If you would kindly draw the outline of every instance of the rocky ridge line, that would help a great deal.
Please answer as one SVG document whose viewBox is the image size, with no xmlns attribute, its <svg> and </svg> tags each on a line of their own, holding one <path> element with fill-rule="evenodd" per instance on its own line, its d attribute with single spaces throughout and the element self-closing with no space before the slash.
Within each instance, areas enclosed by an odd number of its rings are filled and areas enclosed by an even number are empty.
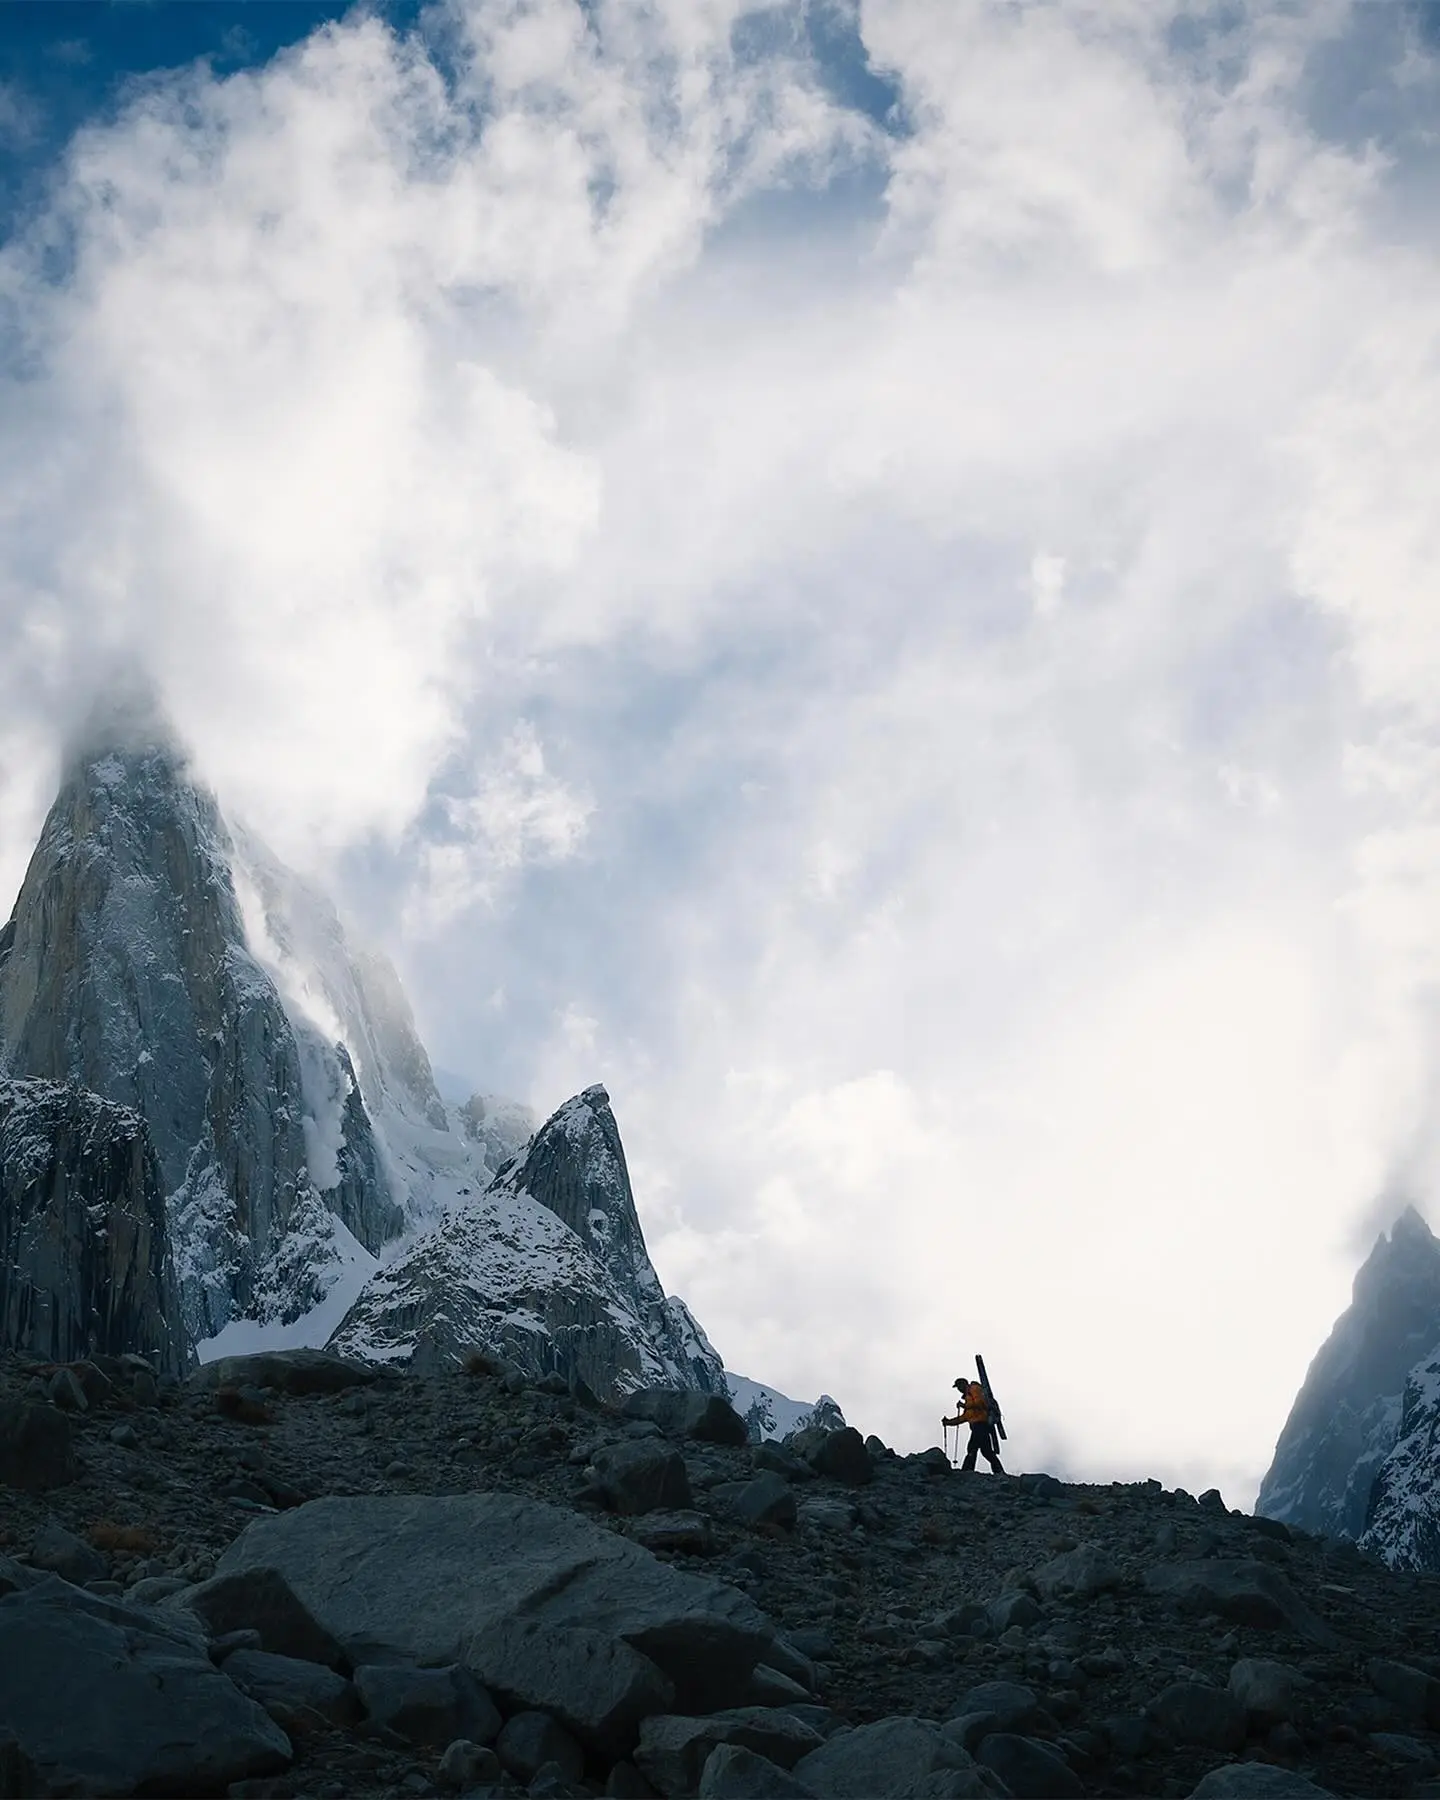
<svg viewBox="0 0 1440 1800">
<path fill-rule="evenodd" d="M 1440 1583 L 1391 1571 L 1354 1549 L 1151 1484 L 1074 1487 L 1043 1476 L 956 1475 L 938 1450 L 902 1458 L 849 1429 L 748 1446 L 742 1420 L 716 1395 L 650 1392 L 609 1409 L 553 1377 L 538 1383 L 481 1356 L 454 1373 L 397 1375 L 303 1352 L 209 1365 L 179 1384 L 130 1361 L 51 1367 L 0 1357 L 0 1590 L 0 1770 L 15 1792 L 61 1791 L 37 1763 L 50 1730 L 31 1670 L 123 1652 L 136 1682 L 165 1658 L 190 1682 L 210 1762 L 156 1774 L 141 1723 L 93 1752 L 112 1759 L 109 1792 L 172 1791 L 340 1800 L 343 1795 L 761 1795 L 1432 1795 L 1440 1793 Z"/>
</svg>

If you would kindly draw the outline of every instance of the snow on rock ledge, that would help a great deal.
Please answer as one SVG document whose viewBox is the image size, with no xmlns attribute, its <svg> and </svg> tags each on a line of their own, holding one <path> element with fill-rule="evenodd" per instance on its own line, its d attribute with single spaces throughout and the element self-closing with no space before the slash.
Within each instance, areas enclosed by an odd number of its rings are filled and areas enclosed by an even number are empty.
<svg viewBox="0 0 1440 1800">
<path fill-rule="evenodd" d="M 339 1354 L 424 1367 L 458 1363 L 470 1349 L 487 1349 L 536 1376 L 551 1373 L 583 1380 L 600 1395 L 613 1398 L 642 1387 L 661 1386 L 725 1393 L 723 1365 L 682 1302 L 666 1297 L 646 1251 L 616 1125 L 604 1087 L 596 1086 L 565 1103 L 540 1129 L 523 1156 L 506 1164 L 489 1187 L 373 1276 L 329 1344 Z"/>
</svg>

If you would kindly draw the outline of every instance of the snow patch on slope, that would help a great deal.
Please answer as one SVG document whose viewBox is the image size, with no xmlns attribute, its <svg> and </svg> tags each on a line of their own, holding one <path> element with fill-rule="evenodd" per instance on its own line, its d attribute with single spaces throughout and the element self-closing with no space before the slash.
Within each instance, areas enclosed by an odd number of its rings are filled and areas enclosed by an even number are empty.
<svg viewBox="0 0 1440 1800">
<path fill-rule="evenodd" d="M 526 1193 L 501 1182 L 471 1200 L 375 1272 L 334 1337 L 331 1349 L 365 1360 L 427 1367 L 458 1364 L 469 1349 L 482 1349 L 515 1362 L 535 1375 L 556 1371 L 614 1395 L 649 1385 L 670 1385 L 672 1379 L 643 1326 L 601 1266 L 564 1222 Z"/>
<path fill-rule="evenodd" d="M 310 1243 L 297 1242 L 298 1254 L 322 1257 L 314 1266 L 320 1291 L 308 1309 L 287 1320 L 274 1318 L 236 1318 L 211 1337 L 195 1346 L 202 1364 L 226 1356 L 251 1354 L 264 1350 L 324 1347 L 379 1264 L 332 1213 L 324 1212 L 325 1222 L 311 1220 L 315 1234 Z"/>
<path fill-rule="evenodd" d="M 842 1429 L 846 1422 L 839 1406 L 830 1396 L 822 1394 L 815 1402 L 795 1401 L 774 1388 L 726 1370 L 725 1377 L 732 1405 L 747 1423 L 752 1442 L 782 1439 L 795 1431 L 818 1425 L 828 1429 Z"/>
<path fill-rule="evenodd" d="M 1418 1572 L 1440 1572 L 1440 1351 L 1439 1347 L 1412 1370 L 1405 1384 L 1400 1422 L 1394 1446 L 1376 1474 L 1372 1488 L 1366 1529 L 1358 1541 L 1360 1548 L 1380 1557 L 1392 1568 Z"/>
</svg>

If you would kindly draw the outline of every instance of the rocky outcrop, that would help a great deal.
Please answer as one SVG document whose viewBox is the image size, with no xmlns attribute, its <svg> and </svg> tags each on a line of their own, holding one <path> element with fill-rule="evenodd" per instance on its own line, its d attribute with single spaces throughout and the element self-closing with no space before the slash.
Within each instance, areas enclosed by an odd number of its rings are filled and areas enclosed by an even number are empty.
<svg viewBox="0 0 1440 1800">
<path fill-rule="evenodd" d="M 521 1157 L 500 1172 L 496 1185 L 528 1195 L 565 1223 L 603 1269 L 644 1328 L 664 1366 L 685 1373 L 679 1384 L 729 1397 L 722 1363 L 683 1302 L 666 1297 L 649 1257 L 637 1213 L 623 1148 L 607 1090 L 597 1083 L 565 1103 L 539 1129 Z"/>
<path fill-rule="evenodd" d="M 459 1364 L 476 1349 L 499 1356 L 534 1377 L 553 1373 L 611 1399 L 649 1386 L 723 1393 L 723 1365 L 682 1302 L 666 1297 L 646 1253 L 617 1129 L 604 1088 L 594 1086 L 561 1107 L 536 1134 L 525 1154 L 504 1166 L 491 1185 L 371 1277 L 329 1342 L 337 1354 L 425 1368 Z"/>
<path fill-rule="evenodd" d="M 1366 1529 L 1373 1483 L 1401 1433 L 1402 1397 L 1410 1371 L 1440 1343 L 1440 1245 L 1416 1210 L 1406 1207 L 1387 1237 L 1382 1234 L 1355 1279 L 1352 1302 L 1314 1359 L 1277 1444 L 1275 1456 L 1259 1490 L 1256 1512 L 1307 1529 L 1346 1539 L 1358 1539 Z"/>
<path fill-rule="evenodd" d="M 649 1334 L 607 1274 L 568 1228 L 526 1194 L 497 1185 L 468 1203 L 370 1278 L 330 1340 L 329 1348 L 343 1356 L 428 1369 L 459 1365 L 475 1350 L 491 1353 L 534 1378 L 553 1374 L 610 1398 L 648 1385 L 679 1384 L 679 1372 L 662 1363 Z"/>
<path fill-rule="evenodd" d="M 360 1386 L 330 1360 L 272 1354 L 149 1388 L 86 1365 L 54 1372 L 0 1352 L 0 1421 L 19 1406 L 71 1433 L 84 1481 L 9 1486 L 35 1472 L 0 1461 L 0 1597 L 33 1592 L 43 1567 L 62 1575 L 61 1612 L 103 1603 L 126 1621 L 112 1662 L 66 1670 L 66 1756 L 86 1755 L 88 1790 L 69 1763 L 35 1768 L 55 1716 L 48 1684 L 0 1720 L 0 1792 L 224 1792 L 234 1766 L 153 1765 L 136 1754 L 122 1684 L 164 1672 L 129 1634 L 171 1628 L 185 1669 L 205 1678 L 193 1648 L 291 1738 L 283 1784 L 294 1794 L 510 1791 L 508 1780 L 587 1800 L 653 1788 L 676 1795 L 965 1794 L 1115 1794 L 1415 1794 L 1440 1774 L 1440 1667 L 1426 1649 L 1440 1630 L 1440 1588 L 1340 1544 L 1150 1483 L 1071 1484 L 1045 1475 L 956 1475 L 941 1450 L 901 1457 L 866 1439 L 874 1478 L 858 1488 L 774 1447 L 694 1437 L 497 1371 L 381 1375 Z M 692 1504 L 684 1511 L 602 1512 L 595 1479 L 637 1450 L 683 1459 Z M 84 1385 L 89 1409 L 62 1412 L 32 1392 L 63 1389 L 62 1376 Z M 196 1717 L 233 1717 L 233 1697 L 205 1680 Z M 186 1758 L 208 1754 L 185 1714 L 169 1740 Z M 751 1507 L 756 1482 L 799 1505 Z M 143 1691 L 135 1709 L 147 1733 L 155 1720 Z M 763 1609 L 761 1646 L 745 1639 Z"/>
<path fill-rule="evenodd" d="M 638 1546 L 566 1510 L 513 1496 L 471 1494 L 440 1497 L 367 1496 L 324 1499 L 251 1525 L 217 1565 L 220 1576 L 261 1568 L 279 1572 L 311 1617 L 342 1646 L 352 1663 L 462 1664 L 508 1704 L 549 1710 L 584 1741 L 617 1755 L 632 1746 L 644 1710 L 660 1711 L 672 1695 L 703 1711 L 743 1702 L 755 1664 L 776 1655 L 774 1628 L 759 1610 L 733 1587 L 672 1569 Z"/>
<path fill-rule="evenodd" d="M 146 1353 L 158 1370 L 181 1374 L 189 1362 L 188 1349 L 166 1230 L 165 1197 L 157 1162 L 143 1121 L 136 1113 L 74 1086 L 0 1079 L 0 1344 L 62 1363 L 102 1354 Z"/>
<path fill-rule="evenodd" d="M 27 1772 L 24 1784 L 5 1791 L 44 1794 L 216 1793 L 234 1781 L 276 1773 L 292 1760 L 292 1744 L 268 1713 L 211 1663 L 203 1633 L 194 1634 L 152 1610 L 89 1594 L 51 1574 L 0 1599 L 0 1745 L 8 1740 Z"/>
<path fill-rule="evenodd" d="M 375 1251 L 399 1222 L 386 1194 L 375 1192 L 377 1165 L 363 1113 L 346 1110 L 350 1077 L 320 1033 L 297 1034 L 272 980 L 249 950 L 231 869 L 233 845 L 212 796 L 193 783 L 180 754 L 157 732 L 138 731 L 125 743 L 82 758 L 72 767 L 46 821 L 0 949 L 0 1064 L 11 1074 L 82 1086 L 144 1118 L 167 1196 L 168 1226 L 187 1330 L 196 1340 L 215 1334 L 230 1318 L 265 1311 L 280 1319 L 297 1316 L 313 1296 L 292 1296 L 266 1272 L 298 1210 L 317 1194 L 360 1242 Z"/>
</svg>

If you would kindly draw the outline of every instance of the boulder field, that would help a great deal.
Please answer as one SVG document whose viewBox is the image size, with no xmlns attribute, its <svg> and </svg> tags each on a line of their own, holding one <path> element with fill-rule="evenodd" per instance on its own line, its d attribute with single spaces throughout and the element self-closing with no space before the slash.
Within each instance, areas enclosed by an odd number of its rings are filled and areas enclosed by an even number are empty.
<svg viewBox="0 0 1440 1800">
<path fill-rule="evenodd" d="M 1154 1484 L 1077 1486 L 1042 1475 L 956 1474 L 939 1451 L 901 1457 L 850 1429 L 751 1446 L 731 1409 L 709 1396 L 640 1395 L 618 1408 L 479 1356 L 456 1373 L 401 1374 L 311 1351 L 229 1359 L 181 1381 L 133 1356 L 57 1365 L 0 1355 L 0 1795 L 223 1795 L 323 1800 L 440 1795 L 918 1797 L 1440 1795 L 1440 1579 L 1393 1572 L 1353 1549 Z"/>
</svg>

